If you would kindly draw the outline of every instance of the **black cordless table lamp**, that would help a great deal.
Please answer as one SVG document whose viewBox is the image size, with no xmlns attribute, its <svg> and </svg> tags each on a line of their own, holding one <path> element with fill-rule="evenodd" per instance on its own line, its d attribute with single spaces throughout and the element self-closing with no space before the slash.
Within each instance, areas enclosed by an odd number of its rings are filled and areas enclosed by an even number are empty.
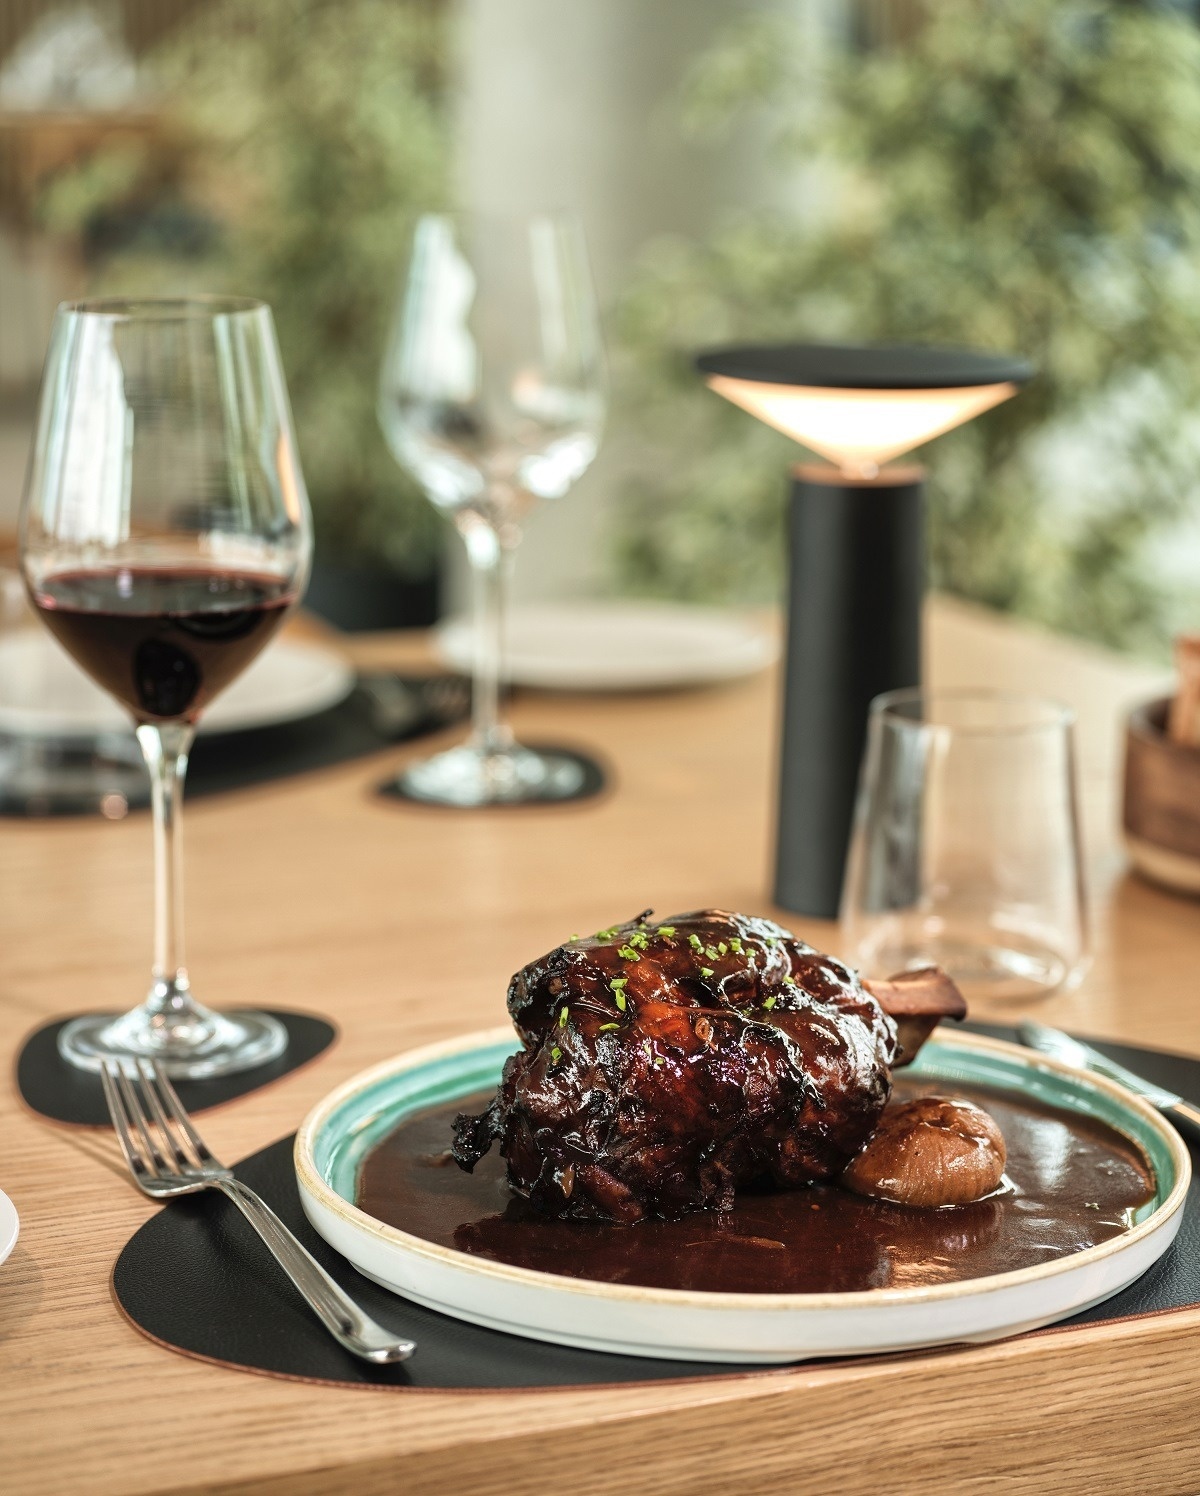
<svg viewBox="0 0 1200 1496">
<path fill-rule="evenodd" d="M 925 567 L 923 469 L 885 465 L 1012 396 L 1033 371 L 1022 359 L 937 347 L 868 347 L 789 344 L 731 347 L 702 352 L 695 363 L 713 390 L 828 459 L 832 465 L 801 465 L 793 473 L 790 513 L 788 616 L 774 899 L 785 910 L 831 919 L 837 914 L 869 704 L 881 692 L 920 685 L 920 629 Z"/>
</svg>

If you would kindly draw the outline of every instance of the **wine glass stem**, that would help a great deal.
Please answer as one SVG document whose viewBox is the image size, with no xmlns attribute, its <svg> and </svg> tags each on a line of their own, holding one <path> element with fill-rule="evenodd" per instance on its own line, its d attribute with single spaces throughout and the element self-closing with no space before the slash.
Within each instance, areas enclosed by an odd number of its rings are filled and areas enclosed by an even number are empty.
<svg viewBox="0 0 1200 1496">
<path fill-rule="evenodd" d="M 475 652 L 472 698 L 472 723 L 471 746 L 485 756 L 505 752 L 512 747 L 512 731 L 500 719 L 500 692 L 504 661 L 508 582 L 511 571 L 513 540 L 507 542 L 496 527 L 481 517 L 473 515 L 463 531 L 472 577 Z"/>
<path fill-rule="evenodd" d="M 142 724 L 136 733 L 150 775 L 154 832 L 155 890 L 155 930 L 153 987 L 145 1005 L 152 1017 L 169 1028 L 174 1020 L 192 1019 L 199 1010 L 190 993 L 184 957 L 181 815 L 184 782 L 194 729 L 191 725 L 174 723 L 162 725 Z"/>
</svg>

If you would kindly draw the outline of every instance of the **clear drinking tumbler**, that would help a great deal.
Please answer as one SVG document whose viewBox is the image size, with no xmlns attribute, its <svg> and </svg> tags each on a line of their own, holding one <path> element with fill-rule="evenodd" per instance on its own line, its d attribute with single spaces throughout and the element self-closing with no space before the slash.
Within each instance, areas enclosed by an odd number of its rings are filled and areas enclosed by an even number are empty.
<svg viewBox="0 0 1200 1496">
<path fill-rule="evenodd" d="M 1030 696 L 977 691 L 935 693 L 907 690 L 880 695 L 872 708 L 841 909 L 846 957 L 866 975 L 885 975 L 934 963 L 945 967 L 970 1001 L 1029 999 L 1075 984 L 1087 966 L 1086 908 L 1077 810 L 1072 711 L 1057 702 Z"/>
</svg>

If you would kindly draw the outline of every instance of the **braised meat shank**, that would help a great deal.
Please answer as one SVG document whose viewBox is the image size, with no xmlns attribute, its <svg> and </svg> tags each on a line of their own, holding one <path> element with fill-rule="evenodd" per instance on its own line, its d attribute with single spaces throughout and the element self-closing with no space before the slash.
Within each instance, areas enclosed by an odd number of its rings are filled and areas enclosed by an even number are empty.
<svg viewBox="0 0 1200 1496">
<path fill-rule="evenodd" d="M 888 1098 L 899 1047 L 896 1025 L 854 973 L 767 920 L 710 910 L 654 921 L 650 915 L 560 946 L 515 974 L 508 989 L 508 1007 L 524 1047 L 507 1061 L 496 1098 L 481 1115 L 457 1118 L 452 1156 L 467 1171 L 499 1140 L 512 1187 L 548 1215 L 623 1221 L 731 1206 L 736 1190 L 748 1186 L 794 1187 L 838 1176 L 871 1136 Z M 929 1005 L 936 1016 L 966 1011 L 955 988 L 931 973 Z M 919 1016 L 918 983 L 906 978 L 902 1000 L 907 1021 Z M 908 1059 L 932 1026 L 908 1023 Z"/>
</svg>

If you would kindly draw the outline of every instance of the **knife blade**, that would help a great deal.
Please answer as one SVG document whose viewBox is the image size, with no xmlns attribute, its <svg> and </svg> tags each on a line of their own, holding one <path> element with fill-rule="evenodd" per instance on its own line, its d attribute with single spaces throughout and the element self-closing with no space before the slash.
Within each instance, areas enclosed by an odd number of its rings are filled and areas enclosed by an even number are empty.
<svg viewBox="0 0 1200 1496">
<path fill-rule="evenodd" d="M 1110 1078 L 1145 1100 L 1185 1130 L 1200 1140 L 1200 1109 L 1172 1091 L 1144 1079 L 1089 1045 L 1063 1032 L 1041 1024 L 1027 1021 L 1019 1024 L 1017 1031 L 1021 1042 L 1028 1047 L 1081 1069 L 1091 1070 Z"/>
</svg>

